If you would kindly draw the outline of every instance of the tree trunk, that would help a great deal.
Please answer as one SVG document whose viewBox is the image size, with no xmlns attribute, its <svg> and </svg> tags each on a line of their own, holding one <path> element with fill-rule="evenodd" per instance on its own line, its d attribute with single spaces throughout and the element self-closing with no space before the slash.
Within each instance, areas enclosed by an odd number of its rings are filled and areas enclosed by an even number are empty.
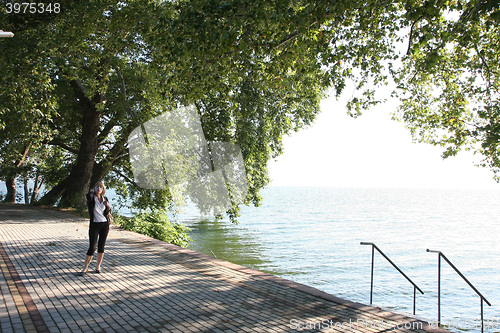
<svg viewBox="0 0 500 333">
<path fill-rule="evenodd" d="M 5 181 L 7 189 L 7 194 L 4 200 L 5 202 L 10 203 L 15 203 L 17 192 L 17 190 L 15 182 L 15 177 L 7 177 Z"/>
<path fill-rule="evenodd" d="M 35 181 L 33 191 L 31 197 L 31 204 L 34 204 L 37 200 L 38 195 L 39 191 L 42 187 L 44 182 L 44 178 L 41 175 L 37 174 L 35 178 Z"/>
<path fill-rule="evenodd" d="M 19 161 L 15 161 L 13 164 L 13 171 L 9 172 L 11 175 L 6 175 L 6 179 L 5 181 L 7 189 L 7 194 L 3 202 L 15 203 L 17 194 L 17 188 L 15 183 L 16 175 L 17 177 L 16 171 L 19 172 L 19 168 L 23 165 L 25 161 L 31 146 L 31 141 L 25 148 L 22 156 Z"/>
<path fill-rule="evenodd" d="M 28 178 L 27 176 L 23 176 L 24 194 L 24 200 L 26 205 L 29 205 L 30 201 L 29 189 Z"/>
<path fill-rule="evenodd" d="M 54 206 L 64 192 L 68 178 L 68 177 L 55 186 L 38 201 L 37 200 L 36 205 L 45 206 Z"/>
<path fill-rule="evenodd" d="M 80 207 L 85 205 L 85 195 L 89 188 L 96 155 L 99 147 L 97 139 L 100 125 L 100 113 L 97 108 L 97 105 L 103 101 L 103 95 L 96 95 L 91 101 L 85 94 L 85 90 L 83 86 L 79 81 L 73 80 L 71 84 L 75 92 L 78 101 L 83 113 L 81 124 L 82 132 L 80 139 L 80 147 L 76 162 L 71 171 L 67 179 L 66 185 L 58 207 Z"/>
</svg>

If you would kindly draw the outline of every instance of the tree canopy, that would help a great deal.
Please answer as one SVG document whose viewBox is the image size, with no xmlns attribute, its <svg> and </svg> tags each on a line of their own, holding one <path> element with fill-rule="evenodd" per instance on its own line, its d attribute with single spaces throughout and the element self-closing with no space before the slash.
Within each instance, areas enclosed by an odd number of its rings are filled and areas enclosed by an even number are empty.
<svg viewBox="0 0 500 333">
<path fill-rule="evenodd" d="M 14 38 L 0 40 L 0 169 L 0 175 L 9 185 L 18 177 L 44 180 L 48 192 L 39 201 L 45 205 L 80 206 L 86 190 L 102 178 L 137 207 L 167 207 L 173 201 L 169 189 L 149 190 L 135 185 L 130 163 L 127 140 L 132 131 L 152 118 L 183 106 L 195 106 L 207 140 L 229 142 L 241 148 L 248 187 L 245 203 L 259 204 L 259 190 L 268 185 L 267 162 L 283 152 L 282 137 L 312 123 L 319 110 L 319 103 L 329 90 L 340 96 L 348 81 L 354 81 L 357 91 L 348 104 L 348 110 L 354 116 L 382 101 L 377 98 L 376 89 L 395 81 L 395 94 L 402 102 L 394 117 L 405 122 L 416 139 L 443 146 L 445 158 L 464 148 L 484 155 L 483 165 L 500 175 L 499 40 L 500 6 L 497 1 L 430 1 L 414 0 L 396 1 L 256 0 L 251 2 L 238 0 L 122 1 L 100 0 L 82 2 L 62 0 L 59 13 L 6 13 L 6 0 L 2 0 L 0 28 L 16 33 Z M 234 217 L 239 209 L 236 203 L 228 213 Z"/>
</svg>

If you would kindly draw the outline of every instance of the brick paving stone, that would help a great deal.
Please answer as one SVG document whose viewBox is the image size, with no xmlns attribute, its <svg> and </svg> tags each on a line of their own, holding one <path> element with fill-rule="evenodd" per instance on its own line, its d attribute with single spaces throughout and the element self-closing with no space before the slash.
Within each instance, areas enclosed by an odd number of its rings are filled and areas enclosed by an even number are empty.
<svg viewBox="0 0 500 333">
<path fill-rule="evenodd" d="M 271 332 L 295 332 L 294 321 L 319 325 L 324 320 L 340 323 L 359 320 L 371 321 L 382 320 L 390 325 L 416 320 L 365 305 L 350 302 L 300 284 L 219 260 L 140 235 L 113 227 L 108 238 L 101 274 L 95 274 L 95 257 L 86 276 L 76 276 L 82 267 L 88 245 L 88 221 L 67 213 L 18 205 L 0 205 L 0 244 L 5 250 L 5 254 L 12 262 L 15 270 L 36 308 L 29 311 L 29 317 L 40 316 L 49 332 Z M 26 327 L 33 328 L 19 314 L 18 307 L 7 284 L 9 278 L 2 273 L 0 277 L 0 325 L 2 332 L 14 331 L 14 327 L 22 332 Z M 316 332 L 381 332 L 387 330 L 358 327 L 345 329 L 333 327 L 309 330 Z M 391 332 L 430 332 L 431 329 L 421 330 L 396 329 Z"/>
</svg>

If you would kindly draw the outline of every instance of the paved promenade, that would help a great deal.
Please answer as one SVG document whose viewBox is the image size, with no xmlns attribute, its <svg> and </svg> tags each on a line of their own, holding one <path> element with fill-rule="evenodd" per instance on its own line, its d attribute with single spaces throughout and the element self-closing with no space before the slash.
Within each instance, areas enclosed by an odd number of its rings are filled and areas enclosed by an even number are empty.
<svg viewBox="0 0 500 333">
<path fill-rule="evenodd" d="M 110 230 L 101 274 L 94 273 L 95 257 L 88 272 L 84 277 L 76 275 L 82 268 L 88 243 L 88 221 L 67 213 L 18 205 L 0 204 L 0 332 L 195 332 L 437 332 L 447 332 L 416 320 L 368 306 L 343 300 L 309 287 L 217 259 L 114 227 Z"/>
</svg>

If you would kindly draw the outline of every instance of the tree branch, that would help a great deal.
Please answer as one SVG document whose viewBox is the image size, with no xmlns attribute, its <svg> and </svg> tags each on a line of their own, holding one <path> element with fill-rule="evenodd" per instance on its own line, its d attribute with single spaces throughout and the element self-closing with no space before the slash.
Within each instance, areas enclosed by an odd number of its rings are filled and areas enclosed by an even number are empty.
<svg viewBox="0 0 500 333">
<path fill-rule="evenodd" d="M 273 47 L 275 49 L 297 37 L 300 34 L 298 33 L 300 32 L 296 31 L 283 38 L 279 43 Z"/>
<path fill-rule="evenodd" d="M 68 145 L 59 139 L 53 139 L 53 140 L 45 142 L 44 143 L 55 146 L 58 146 L 74 154 L 78 154 L 79 150 L 74 147 Z"/>
<path fill-rule="evenodd" d="M 410 30 L 408 45 L 407 51 L 406 54 L 407 56 L 408 54 L 409 56 L 412 45 L 413 34 L 415 25 L 425 16 L 422 15 L 416 20 L 412 23 Z"/>
<path fill-rule="evenodd" d="M 136 182 L 128 177 L 128 176 L 117 170 L 112 170 L 116 173 L 123 178 L 128 182 L 130 183 L 134 183 Z"/>
<path fill-rule="evenodd" d="M 17 162 L 15 167 L 18 168 L 22 165 L 25 160 L 30 148 L 31 145 L 31 141 L 25 148 L 22 156 L 18 163 Z"/>
<path fill-rule="evenodd" d="M 487 62 L 484 57 L 480 52 L 476 43 L 474 43 L 474 49 L 478 56 L 481 60 L 481 69 L 485 71 L 486 73 L 486 78 L 482 73 L 480 74 L 484 77 L 482 78 L 487 82 L 488 90 L 489 92 L 490 88 L 492 88 L 496 91 L 498 92 L 498 90 L 495 86 L 491 84 L 491 72 Z"/>
<path fill-rule="evenodd" d="M 97 138 L 99 146 L 100 145 L 102 145 L 104 141 L 108 136 L 111 131 L 116 124 L 116 122 L 112 119 L 106 123 L 103 129 L 99 134 L 98 138 Z"/>
</svg>

